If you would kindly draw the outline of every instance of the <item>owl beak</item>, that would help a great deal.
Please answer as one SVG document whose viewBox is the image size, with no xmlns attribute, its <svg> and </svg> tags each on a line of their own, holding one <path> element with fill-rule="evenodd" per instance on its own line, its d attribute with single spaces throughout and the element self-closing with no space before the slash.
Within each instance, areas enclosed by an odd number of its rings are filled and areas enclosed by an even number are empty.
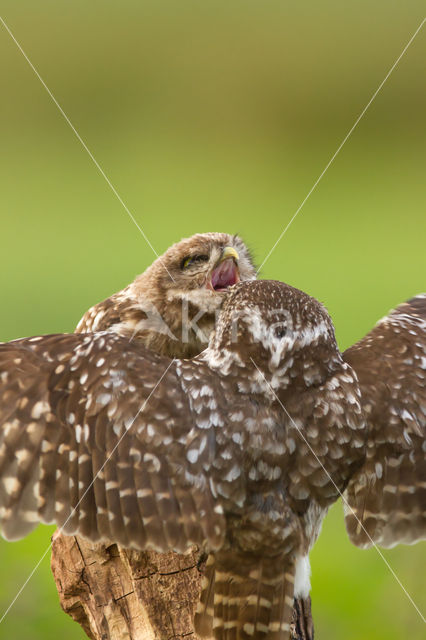
<svg viewBox="0 0 426 640">
<path fill-rule="evenodd" d="M 209 280 L 206 287 L 214 291 L 222 291 L 239 282 L 240 278 L 238 265 L 239 255 L 237 251 L 232 247 L 224 247 L 220 258 L 212 273 L 210 281 Z"/>
<path fill-rule="evenodd" d="M 219 261 L 219 264 L 225 260 L 232 258 L 234 259 L 236 263 L 238 263 L 239 257 L 239 255 L 235 248 L 229 246 L 224 248 L 221 257 Z"/>
</svg>

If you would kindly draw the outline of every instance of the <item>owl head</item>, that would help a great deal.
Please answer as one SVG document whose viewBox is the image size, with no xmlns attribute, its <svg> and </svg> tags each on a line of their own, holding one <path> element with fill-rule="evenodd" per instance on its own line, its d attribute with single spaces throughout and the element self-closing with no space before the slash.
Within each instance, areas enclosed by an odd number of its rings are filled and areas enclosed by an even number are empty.
<svg viewBox="0 0 426 640">
<path fill-rule="evenodd" d="M 340 353 L 337 346 L 332 321 L 324 306 L 315 299 L 301 291 L 281 282 L 264 280 L 262 281 L 242 282 L 229 289 L 214 333 L 209 344 L 212 361 L 219 363 L 228 361 L 244 367 L 258 368 L 272 387 L 281 389 L 299 385 L 308 386 L 321 383 L 341 361 Z"/>
<path fill-rule="evenodd" d="M 165 346 L 150 343 L 150 339 L 146 340 L 147 345 L 162 353 L 184 357 L 194 356 L 206 347 L 218 312 L 228 288 L 242 281 L 256 279 L 256 271 L 248 248 L 239 236 L 222 233 L 205 233 L 186 238 L 172 246 L 160 257 L 138 278 L 130 285 L 130 292 L 133 300 L 140 300 L 140 307 L 150 315 L 150 303 L 155 310 L 155 317 L 161 317 L 161 326 L 157 332 L 164 335 Z M 156 327 L 151 322 L 152 340 L 156 340 Z"/>
</svg>

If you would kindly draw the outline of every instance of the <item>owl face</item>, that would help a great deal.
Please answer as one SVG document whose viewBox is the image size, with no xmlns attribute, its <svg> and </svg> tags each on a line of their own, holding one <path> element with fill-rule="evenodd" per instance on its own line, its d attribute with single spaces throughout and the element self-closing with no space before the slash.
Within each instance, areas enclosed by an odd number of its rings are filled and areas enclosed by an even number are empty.
<svg viewBox="0 0 426 640">
<path fill-rule="evenodd" d="M 160 279 L 162 286 L 167 289 L 169 301 L 182 298 L 198 302 L 203 296 L 207 299 L 218 300 L 214 294 L 221 293 L 238 282 L 255 278 L 255 270 L 248 249 L 239 237 L 221 233 L 198 234 L 183 240 L 169 249 L 164 256 L 164 261 L 168 268 L 169 274 L 162 270 Z"/>
<path fill-rule="evenodd" d="M 254 363 L 272 387 L 283 389 L 300 384 L 307 386 L 320 383 L 340 360 L 340 356 L 335 339 L 332 322 L 325 308 L 317 301 L 306 294 L 285 284 L 274 281 L 257 281 L 238 284 L 229 291 L 220 317 L 215 335 L 212 339 L 210 345 L 219 359 L 226 353 L 233 360 L 245 367 Z"/>
<path fill-rule="evenodd" d="M 247 247 L 239 237 L 221 233 L 196 234 L 175 244 L 143 274 L 144 285 L 141 306 L 146 305 L 146 299 L 150 300 L 173 337 L 167 345 L 168 353 L 182 357 L 192 357 L 206 347 L 227 289 L 242 281 L 251 280 L 256 277 L 256 271 Z M 138 292 L 138 279 L 132 285 L 135 298 Z"/>
</svg>

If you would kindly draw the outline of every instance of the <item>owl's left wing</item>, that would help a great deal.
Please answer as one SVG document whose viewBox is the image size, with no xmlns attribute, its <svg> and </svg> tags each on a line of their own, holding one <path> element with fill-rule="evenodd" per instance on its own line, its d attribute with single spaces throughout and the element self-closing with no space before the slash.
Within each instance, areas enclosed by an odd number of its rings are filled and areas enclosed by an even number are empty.
<svg viewBox="0 0 426 640">
<path fill-rule="evenodd" d="M 138 327 L 139 323 L 147 318 L 147 314 L 141 307 L 140 301 L 136 300 L 132 294 L 130 284 L 124 289 L 116 293 L 88 309 L 80 320 L 76 328 L 75 333 L 90 333 L 104 331 L 112 332 L 120 335 L 132 337 Z"/>
<path fill-rule="evenodd" d="M 108 540 L 130 548 L 184 551 L 189 545 L 207 542 L 210 549 L 221 543 L 224 529 L 224 520 L 219 502 L 212 493 L 208 476 L 209 462 L 208 423 L 204 432 L 204 453 L 193 458 L 190 446 L 197 446 L 197 433 L 186 395 L 181 386 L 176 362 L 157 355 L 124 338 L 108 333 L 42 336 L 0 344 L 0 528 L 8 539 L 16 539 L 29 533 L 38 522 L 55 523 L 68 535 L 78 534 L 94 541 Z M 199 384 L 211 382 L 198 370 Z"/>
<path fill-rule="evenodd" d="M 357 546 L 368 547 L 375 543 L 388 548 L 399 543 L 412 544 L 426 537 L 426 295 L 422 294 L 400 305 L 381 321 L 360 341 L 344 353 L 344 358 L 357 373 L 361 390 L 363 407 L 368 423 L 367 455 L 365 463 L 351 479 L 346 491 L 345 520 L 350 539 Z"/>
</svg>

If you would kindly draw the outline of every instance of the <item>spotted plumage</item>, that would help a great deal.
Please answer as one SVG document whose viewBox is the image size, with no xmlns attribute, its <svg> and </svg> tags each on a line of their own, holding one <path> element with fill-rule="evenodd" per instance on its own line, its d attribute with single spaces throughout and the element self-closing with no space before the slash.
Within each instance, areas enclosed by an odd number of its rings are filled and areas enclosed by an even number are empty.
<svg viewBox="0 0 426 640">
<path fill-rule="evenodd" d="M 421 491 L 425 441 L 425 298 L 421 296 L 398 308 L 360 343 L 342 355 L 336 344 L 332 322 L 322 304 L 302 292 L 272 280 L 239 283 L 229 290 L 207 349 L 192 360 L 170 360 L 141 347 L 139 343 L 110 332 L 29 338 L 0 345 L 0 526 L 10 540 L 25 535 L 39 522 L 56 522 L 65 532 L 142 549 L 182 551 L 195 542 L 208 553 L 202 593 L 195 618 L 195 629 L 201 636 L 222 639 L 289 639 L 293 595 L 306 595 L 309 589 L 309 552 L 317 537 L 327 509 L 343 492 L 373 536 L 376 532 L 357 505 L 368 483 L 377 482 L 368 510 L 375 510 L 379 520 L 387 519 L 385 538 L 377 536 L 378 542 L 413 541 L 425 537 L 424 495 Z M 395 512 L 387 499 L 386 463 L 393 469 L 401 454 L 412 462 L 405 486 L 414 487 L 404 536 L 399 526 L 400 501 Z M 371 384 L 370 352 L 379 379 L 390 365 L 393 384 Z M 349 515 L 347 530 L 357 544 L 358 539 Z"/>
<path fill-rule="evenodd" d="M 363 399 L 364 411 L 370 428 L 366 462 L 353 478 L 347 488 L 345 508 L 347 529 L 353 543 L 362 547 L 368 547 L 375 543 L 389 548 L 398 543 L 410 544 L 416 541 L 425 527 L 426 517 L 426 448 L 425 435 L 426 413 L 426 295 L 419 295 L 396 309 L 380 321 L 366 337 L 345 352 L 344 359 L 356 370 Z"/>
</svg>

